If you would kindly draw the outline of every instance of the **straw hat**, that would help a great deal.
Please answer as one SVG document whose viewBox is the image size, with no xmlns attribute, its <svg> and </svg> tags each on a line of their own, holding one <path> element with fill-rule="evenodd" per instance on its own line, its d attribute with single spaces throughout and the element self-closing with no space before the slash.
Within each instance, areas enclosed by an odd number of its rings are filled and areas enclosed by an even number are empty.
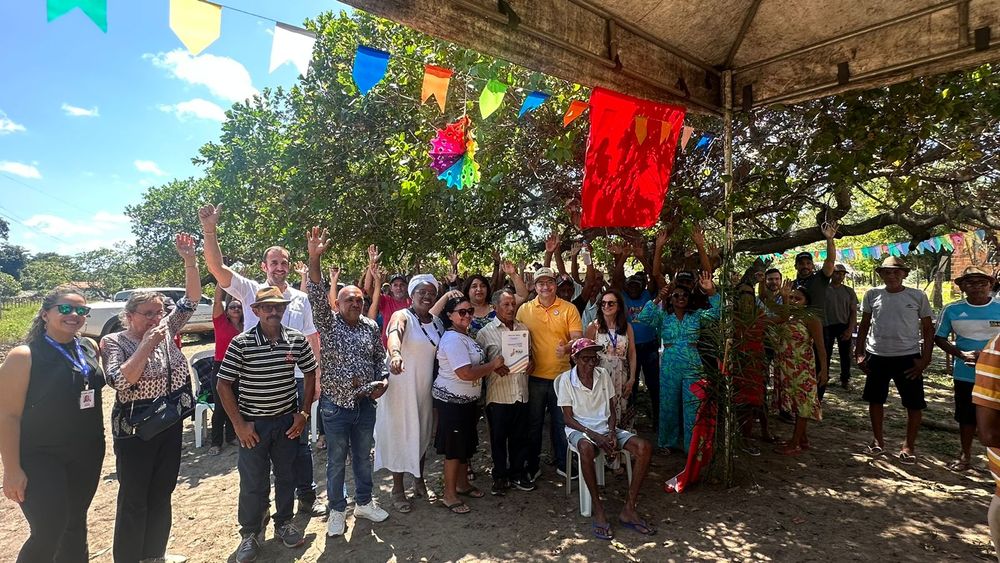
<svg viewBox="0 0 1000 563">
<path fill-rule="evenodd" d="M 899 269 L 909 273 L 910 269 L 901 258 L 893 256 L 889 256 L 882 263 L 881 265 L 874 270 L 877 274 L 880 270 Z"/>
<path fill-rule="evenodd" d="M 984 269 L 978 266 L 967 266 L 963 271 L 962 275 L 954 280 L 955 284 L 959 284 L 971 277 L 983 277 L 989 280 L 991 284 L 996 284 L 996 278 Z"/>
</svg>

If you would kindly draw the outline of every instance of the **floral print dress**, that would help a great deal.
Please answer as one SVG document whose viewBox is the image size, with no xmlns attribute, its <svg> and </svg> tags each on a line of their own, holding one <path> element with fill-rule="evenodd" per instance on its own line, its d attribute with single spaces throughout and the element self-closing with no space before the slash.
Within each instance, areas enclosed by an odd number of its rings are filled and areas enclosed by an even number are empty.
<svg viewBox="0 0 1000 563">
<path fill-rule="evenodd" d="M 818 395 L 818 386 L 815 368 L 815 355 L 812 339 L 803 320 L 792 318 L 778 328 L 775 344 L 775 407 L 806 419 L 821 420 L 821 406 Z"/>
</svg>

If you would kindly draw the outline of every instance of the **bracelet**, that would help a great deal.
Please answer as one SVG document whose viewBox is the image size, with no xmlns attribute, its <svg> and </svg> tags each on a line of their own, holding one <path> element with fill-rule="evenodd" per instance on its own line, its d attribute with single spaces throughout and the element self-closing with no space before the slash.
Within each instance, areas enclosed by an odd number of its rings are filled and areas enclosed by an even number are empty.
<svg viewBox="0 0 1000 563">
<path fill-rule="evenodd" d="M 212 235 L 216 234 L 216 231 L 214 230 L 212 231 L 203 231 L 203 234 L 208 235 Z"/>
</svg>

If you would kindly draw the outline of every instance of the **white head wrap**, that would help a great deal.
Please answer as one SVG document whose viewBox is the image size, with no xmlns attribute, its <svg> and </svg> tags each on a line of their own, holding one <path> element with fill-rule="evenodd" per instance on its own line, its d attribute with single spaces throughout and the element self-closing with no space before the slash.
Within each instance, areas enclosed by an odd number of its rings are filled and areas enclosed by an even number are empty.
<svg viewBox="0 0 1000 563">
<path fill-rule="evenodd" d="M 437 291 L 438 283 L 435 277 L 430 274 L 419 274 L 412 277 L 408 285 L 408 295 L 412 296 L 415 290 L 422 285 L 427 284 L 432 284 Z"/>
</svg>

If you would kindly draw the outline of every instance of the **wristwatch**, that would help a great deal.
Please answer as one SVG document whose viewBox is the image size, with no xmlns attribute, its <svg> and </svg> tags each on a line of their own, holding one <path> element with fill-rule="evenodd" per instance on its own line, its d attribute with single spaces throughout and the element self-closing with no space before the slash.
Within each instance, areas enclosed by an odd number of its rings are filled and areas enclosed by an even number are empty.
<svg viewBox="0 0 1000 563">
<path fill-rule="evenodd" d="M 301 415 L 308 421 L 310 417 L 310 412 L 306 410 L 302 410 L 297 413 Z"/>
</svg>

